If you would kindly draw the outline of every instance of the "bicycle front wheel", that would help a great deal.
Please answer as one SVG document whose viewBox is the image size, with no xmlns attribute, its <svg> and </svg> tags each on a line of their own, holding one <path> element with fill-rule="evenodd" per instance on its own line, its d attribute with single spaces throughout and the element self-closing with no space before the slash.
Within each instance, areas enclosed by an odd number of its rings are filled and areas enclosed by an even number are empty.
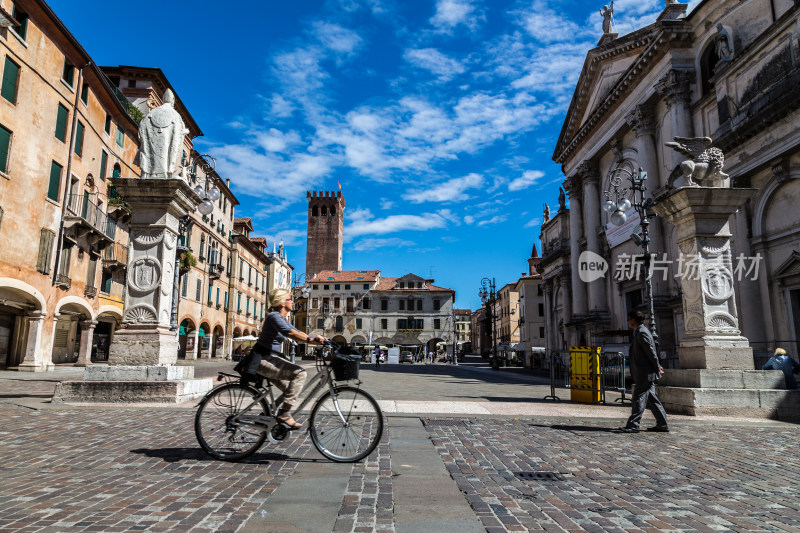
<svg viewBox="0 0 800 533">
<path fill-rule="evenodd" d="M 234 422 L 234 417 L 254 402 L 259 395 L 257 389 L 237 383 L 230 383 L 217 388 L 204 398 L 199 407 L 195 419 L 195 433 L 201 447 L 210 455 L 218 459 L 233 461 L 242 459 L 256 452 L 266 439 L 266 430 L 248 425 L 244 425 Z M 267 419 L 268 408 L 266 401 L 262 400 L 243 416 L 254 420 L 260 417 Z"/>
<path fill-rule="evenodd" d="M 329 391 L 322 395 L 314 406 L 309 421 L 310 435 L 314 445 L 322 455 L 335 462 L 355 462 L 369 455 L 378 444 L 383 432 L 383 415 L 375 399 L 367 393 L 355 387 L 343 386 L 334 388 L 333 394 Z"/>
</svg>

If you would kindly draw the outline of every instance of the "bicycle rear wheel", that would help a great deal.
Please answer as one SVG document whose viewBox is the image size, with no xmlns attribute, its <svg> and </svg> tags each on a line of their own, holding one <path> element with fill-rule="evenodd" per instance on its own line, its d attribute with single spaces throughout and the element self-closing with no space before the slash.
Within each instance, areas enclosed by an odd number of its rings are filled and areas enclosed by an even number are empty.
<svg viewBox="0 0 800 533">
<path fill-rule="evenodd" d="M 265 429 L 234 423 L 233 417 L 252 404 L 259 395 L 257 389 L 237 383 L 229 383 L 213 390 L 201 403 L 195 416 L 195 431 L 198 442 L 209 455 L 221 460 L 232 461 L 243 459 L 258 450 L 267 437 Z M 262 400 L 244 416 L 251 420 L 262 415 L 267 420 L 268 409 L 266 401 Z"/>
<path fill-rule="evenodd" d="M 334 388 L 334 395 L 329 391 L 322 395 L 314 406 L 309 421 L 310 434 L 313 443 L 320 453 L 334 462 L 355 462 L 369 455 L 378 444 L 383 432 L 383 415 L 375 399 L 367 393 L 355 387 L 343 386 Z"/>
</svg>

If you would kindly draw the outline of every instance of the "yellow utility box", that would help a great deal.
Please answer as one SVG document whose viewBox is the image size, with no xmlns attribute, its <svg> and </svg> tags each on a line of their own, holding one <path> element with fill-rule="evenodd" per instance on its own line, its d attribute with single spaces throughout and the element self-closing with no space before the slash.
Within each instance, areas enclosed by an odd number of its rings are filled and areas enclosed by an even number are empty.
<svg viewBox="0 0 800 533">
<path fill-rule="evenodd" d="M 596 347 L 579 346 L 577 347 L 570 347 L 570 367 L 571 371 L 570 378 L 571 400 L 584 403 L 601 403 L 601 396 L 599 366 L 600 347 Z"/>
</svg>

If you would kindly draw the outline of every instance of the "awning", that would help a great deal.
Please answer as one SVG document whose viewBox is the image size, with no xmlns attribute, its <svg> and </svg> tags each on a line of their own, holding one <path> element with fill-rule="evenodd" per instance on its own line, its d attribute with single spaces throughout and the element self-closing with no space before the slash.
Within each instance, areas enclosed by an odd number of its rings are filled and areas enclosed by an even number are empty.
<svg viewBox="0 0 800 533">
<path fill-rule="evenodd" d="M 198 332 L 198 336 L 201 337 L 205 337 L 206 335 L 203 329 L 201 327 Z"/>
<path fill-rule="evenodd" d="M 178 332 L 179 336 L 187 335 L 186 334 L 184 327 L 181 325 Z"/>
</svg>

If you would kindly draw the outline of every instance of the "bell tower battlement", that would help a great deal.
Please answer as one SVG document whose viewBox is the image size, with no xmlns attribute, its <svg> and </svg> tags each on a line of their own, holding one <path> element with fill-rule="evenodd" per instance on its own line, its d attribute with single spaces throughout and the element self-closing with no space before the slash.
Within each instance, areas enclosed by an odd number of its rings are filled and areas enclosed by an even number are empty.
<svg viewBox="0 0 800 533">
<path fill-rule="evenodd" d="M 310 279 L 319 272 L 323 270 L 332 270 L 337 271 L 342 269 L 343 225 L 343 214 L 345 207 L 345 199 L 340 191 L 307 191 L 308 211 L 306 278 Z"/>
</svg>

